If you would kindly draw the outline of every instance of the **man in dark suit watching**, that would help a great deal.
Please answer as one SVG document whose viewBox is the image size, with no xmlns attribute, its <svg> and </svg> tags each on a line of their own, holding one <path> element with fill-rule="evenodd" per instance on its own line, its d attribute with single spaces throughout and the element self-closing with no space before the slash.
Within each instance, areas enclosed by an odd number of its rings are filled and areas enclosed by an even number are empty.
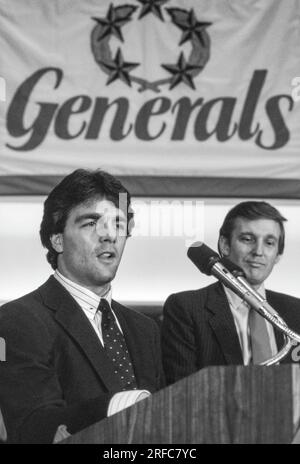
<svg viewBox="0 0 300 464">
<path fill-rule="evenodd" d="M 283 344 L 283 335 L 261 316 L 244 302 L 232 291 L 218 282 L 198 290 L 183 292 L 169 296 L 165 304 L 162 332 L 162 341 L 163 361 L 167 382 L 172 383 L 204 367 L 215 365 L 259 364 L 277 353 Z M 295 332 L 300 333 L 300 299 L 264 289 L 264 282 L 283 253 L 285 237 L 284 223 L 285 219 L 276 208 L 265 202 L 248 201 L 240 203 L 229 211 L 220 230 L 218 244 L 220 255 L 228 258 L 243 270 L 248 281 L 255 290 L 264 295 L 269 303 Z M 294 360 L 292 352 L 283 362 L 299 361 L 298 353 Z"/>
<path fill-rule="evenodd" d="M 48 249 L 47 258 L 55 272 L 41 287 L 29 294 L 4 305 L 0 310 L 0 336 L 6 340 L 6 361 L 0 364 L 0 404 L 7 430 L 9 442 L 26 443 L 51 443 L 58 431 L 74 433 L 136 402 L 162 387 L 164 382 L 160 355 L 159 331 L 154 321 L 121 305 L 112 299 L 111 283 L 117 271 L 127 239 L 133 226 L 133 214 L 130 204 L 130 195 L 117 179 L 102 171 L 90 171 L 79 169 L 67 176 L 52 191 L 45 202 L 40 232 L 42 244 Z"/>
</svg>

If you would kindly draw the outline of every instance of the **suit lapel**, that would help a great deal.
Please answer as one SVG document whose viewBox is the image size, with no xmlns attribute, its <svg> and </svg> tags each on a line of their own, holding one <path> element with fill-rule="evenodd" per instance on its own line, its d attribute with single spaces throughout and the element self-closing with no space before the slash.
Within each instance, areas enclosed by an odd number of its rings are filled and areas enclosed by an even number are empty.
<svg viewBox="0 0 300 464">
<path fill-rule="evenodd" d="M 226 360 L 227 364 L 243 364 L 243 359 L 242 352 L 232 313 L 223 288 L 220 284 L 216 284 L 209 289 L 207 301 L 207 309 L 210 312 L 209 323 L 217 339 Z"/>
<path fill-rule="evenodd" d="M 50 277 L 48 281 L 40 289 L 45 304 L 55 311 L 55 319 L 65 330 L 72 339 L 78 344 L 85 354 L 87 358 L 94 368 L 96 372 L 109 391 L 120 391 L 120 386 L 118 380 L 114 374 L 112 365 L 107 357 L 104 349 L 89 321 L 80 307 L 67 291 L 54 277 Z"/>
</svg>

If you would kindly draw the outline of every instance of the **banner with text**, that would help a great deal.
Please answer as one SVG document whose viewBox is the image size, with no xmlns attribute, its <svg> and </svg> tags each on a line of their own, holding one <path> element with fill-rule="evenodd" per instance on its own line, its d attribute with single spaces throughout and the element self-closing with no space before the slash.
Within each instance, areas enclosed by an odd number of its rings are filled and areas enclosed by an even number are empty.
<svg viewBox="0 0 300 464">
<path fill-rule="evenodd" d="M 64 175 L 79 167 L 103 169 L 121 178 L 134 195 L 201 196 L 241 196 L 300 198 L 300 0 L 165 0 L 0 0 L 0 194 L 44 194 Z"/>
</svg>

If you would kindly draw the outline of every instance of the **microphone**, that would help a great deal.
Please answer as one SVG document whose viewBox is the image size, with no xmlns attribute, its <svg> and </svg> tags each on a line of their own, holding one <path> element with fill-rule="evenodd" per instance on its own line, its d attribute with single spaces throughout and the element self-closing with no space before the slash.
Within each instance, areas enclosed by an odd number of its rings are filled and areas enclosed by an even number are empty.
<svg viewBox="0 0 300 464">
<path fill-rule="evenodd" d="M 214 251 L 202 242 L 194 242 L 189 248 L 187 254 L 191 260 L 201 272 L 207 275 L 213 275 L 225 285 L 231 289 L 242 298 L 244 299 L 244 295 L 247 291 L 232 273 L 222 264 L 220 256 Z"/>
<path fill-rule="evenodd" d="M 193 243 L 189 248 L 187 254 L 190 259 L 201 272 L 207 275 L 212 275 L 212 269 L 215 264 L 221 260 L 220 256 L 210 248 L 202 242 L 198 241 Z"/>
<path fill-rule="evenodd" d="M 237 265 L 232 262 L 232 261 L 225 257 L 222 257 L 221 260 L 222 263 L 237 279 L 258 301 L 263 304 L 264 308 L 270 312 L 273 316 L 277 316 L 277 313 L 273 308 L 267 301 L 265 297 L 264 297 L 252 287 L 246 279 L 246 277 L 244 271 Z"/>
<path fill-rule="evenodd" d="M 242 269 L 226 258 L 222 258 L 214 251 L 207 246 L 202 242 L 194 242 L 189 248 L 187 254 L 191 260 L 201 272 L 207 275 L 212 275 L 222 282 L 226 286 L 229 288 L 263 316 L 268 318 L 268 311 L 273 316 L 277 317 L 277 313 L 260 294 L 253 289 L 244 277 L 245 275 Z"/>
</svg>

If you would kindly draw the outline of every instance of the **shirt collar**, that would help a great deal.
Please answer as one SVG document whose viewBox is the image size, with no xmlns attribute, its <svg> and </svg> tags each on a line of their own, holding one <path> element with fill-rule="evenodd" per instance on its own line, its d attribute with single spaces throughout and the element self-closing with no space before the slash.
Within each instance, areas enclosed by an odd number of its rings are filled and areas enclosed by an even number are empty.
<svg viewBox="0 0 300 464">
<path fill-rule="evenodd" d="M 224 285 L 223 286 L 224 290 L 230 305 L 232 305 L 234 309 L 237 309 L 243 303 L 247 306 L 249 307 L 248 303 L 247 303 L 234 292 L 230 289 Z M 265 298 L 266 296 L 265 288 L 263 282 L 260 287 L 256 290 L 261 296 Z"/>
<path fill-rule="evenodd" d="M 80 307 L 86 311 L 88 316 L 93 319 L 98 308 L 100 301 L 102 298 L 106 299 L 111 308 L 112 294 L 111 285 L 105 295 L 99 296 L 90 290 L 78 284 L 67 278 L 63 275 L 56 268 L 54 275 L 57 281 L 67 290 L 80 306 Z"/>
</svg>

